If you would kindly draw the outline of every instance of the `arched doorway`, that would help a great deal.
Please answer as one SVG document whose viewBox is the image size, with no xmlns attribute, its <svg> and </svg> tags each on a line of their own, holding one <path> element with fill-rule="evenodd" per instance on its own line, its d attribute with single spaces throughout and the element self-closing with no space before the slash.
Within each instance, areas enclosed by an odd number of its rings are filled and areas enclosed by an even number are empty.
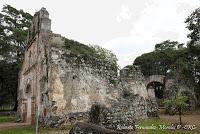
<svg viewBox="0 0 200 134">
<path fill-rule="evenodd" d="M 26 87 L 25 94 L 27 98 L 27 101 L 25 105 L 25 116 L 24 119 L 25 117 L 24 121 L 27 123 L 31 123 L 32 121 L 32 92 L 30 84 L 29 83 Z"/>
<path fill-rule="evenodd" d="M 151 82 L 147 85 L 148 94 L 151 98 L 156 100 L 158 104 L 159 107 L 162 107 L 163 106 L 164 94 L 164 89 L 165 87 L 162 83 L 155 81 Z"/>
</svg>

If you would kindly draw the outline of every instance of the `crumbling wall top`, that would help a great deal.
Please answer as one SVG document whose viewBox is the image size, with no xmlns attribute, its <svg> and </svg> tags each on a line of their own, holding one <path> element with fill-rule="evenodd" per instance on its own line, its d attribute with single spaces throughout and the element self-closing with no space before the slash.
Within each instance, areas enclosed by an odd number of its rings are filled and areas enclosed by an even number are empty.
<svg viewBox="0 0 200 134">
<path fill-rule="evenodd" d="M 49 18 L 49 12 L 45 9 L 47 8 L 42 7 L 38 12 L 36 12 L 34 16 L 40 15 L 39 16 L 39 18 Z"/>
<path fill-rule="evenodd" d="M 133 65 L 127 65 L 127 66 L 120 70 L 120 78 L 128 79 L 143 80 L 144 77 L 141 71 L 141 68 L 139 66 Z"/>
<path fill-rule="evenodd" d="M 47 8 L 42 7 L 44 8 L 42 8 L 37 12 L 35 13 L 33 18 L 32 23 L 29 29 L 27 42 L 28 42 L 29 45 L 28 46 L 30 45 L 32 40 L 35 38 L 36 34 L 42 31 L 51 31 L 51 20 L 49 18 L 49 14 L 47 10 L 45 9 Z"/>
</svg>

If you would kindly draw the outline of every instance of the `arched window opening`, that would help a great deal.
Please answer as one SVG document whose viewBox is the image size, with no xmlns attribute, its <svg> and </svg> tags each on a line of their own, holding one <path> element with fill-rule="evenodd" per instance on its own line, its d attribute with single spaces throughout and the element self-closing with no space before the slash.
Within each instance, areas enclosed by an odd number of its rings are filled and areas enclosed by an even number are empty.
<svg viewBox="0 0 200 134">
<path fill-rule="evenodd" d="M 30 96 L 32 91 L 31 92 L 31 87 L 29 83 L 26 87 L 25 94 L 26 92 L 27 96 Z"/>
</svg>

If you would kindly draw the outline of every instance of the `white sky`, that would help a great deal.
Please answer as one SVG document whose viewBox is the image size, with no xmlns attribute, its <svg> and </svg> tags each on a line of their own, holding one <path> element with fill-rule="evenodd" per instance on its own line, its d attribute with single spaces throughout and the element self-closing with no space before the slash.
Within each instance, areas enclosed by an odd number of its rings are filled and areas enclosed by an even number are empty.
<svg viewBox="0 0 200 134">
<path fill-rule="evenodd" d="M 52 31 L 61 34 L 66 37 L 86 44 L 96 44 L 113 51 L 117 56 L 119 60 L 118 64 L 122 67 L 132 63 L 136 57 L 142 54 L 153 50 L 155 44 L 168 39 L 186 43 L 188 31 L 184 22 L 186 17 L 196 8 L 200 6 L 200 0 L 31 0 L 1 0 L 0 3 L 1 9 L 4 4 L 9 4 L 17 9 L 21 9 L 32 14 L 37 11 L 42 7 L 45 7 L 49 11 L 52 22 Z"/>
</svg>

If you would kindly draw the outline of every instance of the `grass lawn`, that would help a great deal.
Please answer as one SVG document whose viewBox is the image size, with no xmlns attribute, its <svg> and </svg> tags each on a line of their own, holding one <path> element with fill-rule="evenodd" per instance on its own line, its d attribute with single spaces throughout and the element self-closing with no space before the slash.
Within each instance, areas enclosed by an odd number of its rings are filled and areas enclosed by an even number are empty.
<svg viewBox="0 0 200 134">
<path fill-rule="evenodd" d="M 16 128 L 2 129 L 0 130 L 0 134 L 35 134 L 35 128 L 30 126 L 31 127 Z M 55 129 L 41 129 L 37 132 L 40 134 L 67 134 L 69 133 L 69 129 L 61 130 L 57 129 L 53 128 Z"/>
<path fill-rule="evenodd" d="M 35 134 L 35 126 L 17 126 L 13 128 L 1 128 L 0 130 L 0 134 Z M 68 134 L 71 127 L 72 126 L 69 126 L 67 127 L 63 130 L 52 128 L 39 128 L 39 134 Z M 0 124 L 7 123 L 14 123 L 14 122 L 16 118 L 13 116 L 0 116 Z"/>
<path fill-rule="evenodd" d="M 143 120 L 136 122 L 136 132 L 133 133 L 140 134 L 200 134 L 200 130 L 199 126 L 194 130 L 182 130 L 184 129 L 179 130 L 175 129 L 177 130 L 172 129 L 172 123 L 178 123 L 177 120 L 175 121 L 170 120 L 173 119 L 179 118 L 175 116 L 170 116 L 164 115 L 165 118 L 161 117 L 160 119 L 157 118 L 153 119 L 149 119 Z M 27 126 L 25 127 L 6 128 L 4 128 L 0 129 L 0 134 L 35 134 L 35 126 Z M 72 126 L 69 126 L 62 130 L 54 128 L 44 128 L 40 127 L 39 132 L 39 134 L 68 134 L 71 127 Z M 185 115 L 183 119 L 185 119 L 182 121 L 187 121 L 192 120 L 187 124 L 199 124 L 199 116 L 200 118 L 199 112 L 198 114 L 190 115 Z M 16 117 L 10 116 L 1 116 L 0 119 L 0 124 L 3 123 L 10 122 L 14 122 L 15 118 Z"/>
<path fill-rule="evenodd" d="M 0 123 L 10 122 L 14 122 L 16 118 L 13 116 L 0 116 Z"/>
<path fill-rule="evenodd" d="M 0 130 L 0 134 L 35 134 L 35 129 L 30 127 L 25 127 L 27 128 L 14 128 L 4 129 Z"/>
</svg>

